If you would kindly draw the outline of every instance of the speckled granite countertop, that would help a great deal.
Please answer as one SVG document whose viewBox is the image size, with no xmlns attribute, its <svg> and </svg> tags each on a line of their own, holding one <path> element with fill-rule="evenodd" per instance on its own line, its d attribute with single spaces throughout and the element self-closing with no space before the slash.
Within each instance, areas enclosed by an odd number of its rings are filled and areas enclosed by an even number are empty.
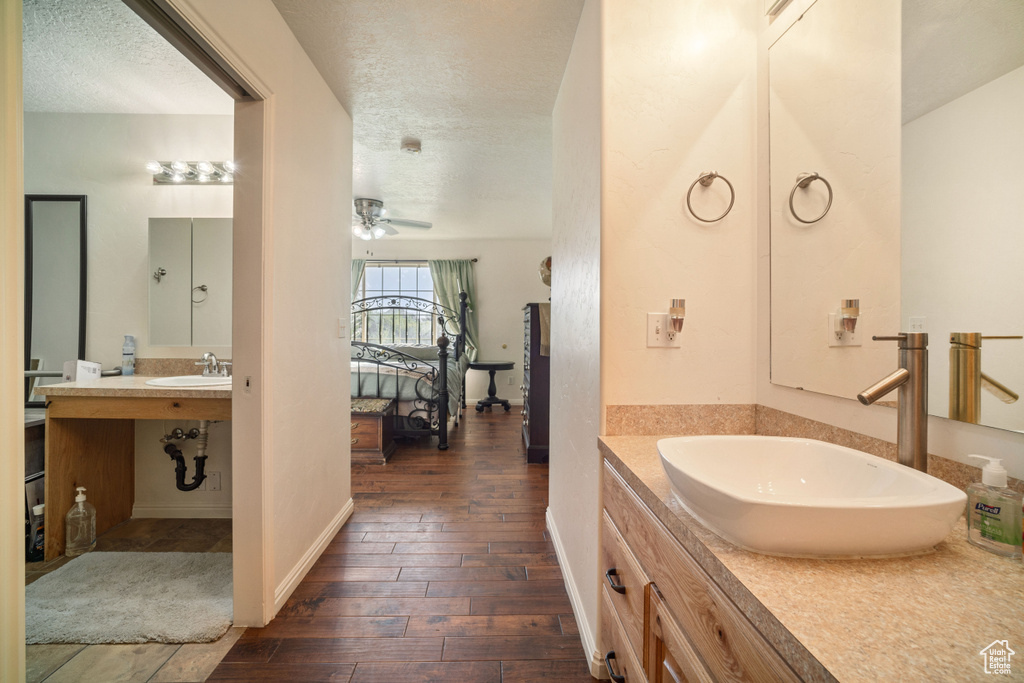
<svg viewBox="0 0 1024 683">
<path fill-rule="evenodd" d="M 155 378 L 152 376 L 123 376 L 105 377 L 87 384 L 72 382 L 37 387 L 36 392 L 50 397 L 61 396 L 106 397 L 163 398 L 193 398 L 230 399 L 232 395 L 230 386 L 181 387 L 179 388 L 146 386 L 145 381 Z"/>
<path fill-rule="evenodd" d="M 980 651 L 996 640 L 1007 640 L 1010 648 L 1021 654 L 1011 664 L 1015 681 L 1024 677 L 1024 567 L 967 544 L 963 518 L 933 553 L 903 558 L 852 560 L 818 560 L 772 557 L 739 549 L 703 527 L 675 500 L 655 447 L 660 436 L 606 436 L 598 441 L 603 455 L 677 539 L 801 675 L 813 679 L 828 679 L 830 674 L 840 681 L 947 680 L 989 680 Z"/>
</svg>

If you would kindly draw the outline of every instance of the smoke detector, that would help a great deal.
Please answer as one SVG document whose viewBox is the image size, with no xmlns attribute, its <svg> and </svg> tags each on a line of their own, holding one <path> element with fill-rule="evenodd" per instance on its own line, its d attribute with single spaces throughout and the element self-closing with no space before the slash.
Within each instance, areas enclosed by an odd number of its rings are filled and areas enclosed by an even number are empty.
<svg viewBox="0 0 1024 683">
<path fill-rule="evenodd" d="M 404 138 L 401 143 L 401 150 L 406 153 L 415 155 L 421 153 L 421 144 L 420 140 L 413 138 Z"/>
</svg>

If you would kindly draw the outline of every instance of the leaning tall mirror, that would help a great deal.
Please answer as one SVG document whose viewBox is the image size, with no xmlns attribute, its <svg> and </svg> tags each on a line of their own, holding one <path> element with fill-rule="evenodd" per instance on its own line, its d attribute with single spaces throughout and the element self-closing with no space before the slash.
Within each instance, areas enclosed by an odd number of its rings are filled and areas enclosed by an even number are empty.
<svg viewBox="0 0 1024 683">
<path fill-rule="evenodd" d="M 85 195 L 25 195 L 25 367 L 26 375 L 25 386 L 26 406 L 33 407 L 43 406 L 43 397 L 34 393 L 35 387 L 60 382 L 64 361 L 85 359 L 86 318 L 87 204 Z"/>
<path fill-rule="evenodd" d="M 817 0 L 770 50 L 772 205 L 772 382 L 848 398 L 896 367 L 896 350 L 891 343 L 870 341 L 870 335 L 925 330 L 930 336 L 929 413 L 1012 430 L 1024 430 L 1024 402 L 1015 398 L 1024 388 L 1024 334 L 1023 268 L 1024 232 L 1019 229 L 1024 210 L 1024 70 L 1024 4 L 1016 0 L 916 0 L 845 3 L 838 0 Z M 824 152 L 819 165 L 833 173 L 834 204 L 827 217 L 813 226 L 795 225 L 786 203 L 794 169 L 780 166 L 801 143 Z M 843 299 L 860 299 L 856 339 L 842 338 L 835 347 L 815 340 L 834 335 L 828 313 L 837 313 Z M 796 209 L 815 211 L 819 182 L 795 192 Z M 840 107 L 821 105 L 821 95 L 843 91 Z M 830 157 L 854 170 L 849 176 L 828 166 Z M 839 244 L 822 237 L 840 233 L 853 239 Z M 853 218 L 842 233 L 843 212 L 844 202 Z M 875 31 L 849 39 L 858 26 Z"/>
</svg>

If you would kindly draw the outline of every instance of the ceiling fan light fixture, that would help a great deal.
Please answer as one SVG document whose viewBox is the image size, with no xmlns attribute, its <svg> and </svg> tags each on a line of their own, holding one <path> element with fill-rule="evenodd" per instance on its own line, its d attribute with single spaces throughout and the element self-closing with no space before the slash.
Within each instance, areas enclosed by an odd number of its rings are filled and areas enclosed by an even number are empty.
<svg viewBox="0 0 1024 683">
<path fill-rule="evenodd" d="M 362 238 L 365 232 L 365 228 L 359 224 L 357 224 L 352 226 L 352 232 L 355 237 Z"/>
<path fill-rule="evenodd" d="M 371 228 L 371 234 L 374 239 L 381 239 L 387 234 L 384 228 L 378 225 L 376 225 Z"/>
</svg>

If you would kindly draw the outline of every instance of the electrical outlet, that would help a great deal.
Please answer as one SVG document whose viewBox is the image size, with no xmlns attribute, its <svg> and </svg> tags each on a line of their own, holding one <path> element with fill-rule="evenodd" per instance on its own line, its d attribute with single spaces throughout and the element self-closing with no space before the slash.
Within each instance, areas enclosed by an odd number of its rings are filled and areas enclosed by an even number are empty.
<svg viewBox="0 0 1024 683">
<path fill-rule="evenodd" d="M 922 317 L 909 317 L 909 331 L 913 333 L 922 333 L 927 332 L 926 317 L 920 316 Z"/>
<path fill-rule="evenodd" d="M 507 379 L 508 379 L 508 385 L 514 385 L 514 377 L 510 375 Z"/>
<path fill-rule="evenodd" d="M 221 476 L 221 472 L 208 472 L 207 480 L 203 483 L 208 483 L 208 490 L 213 491 L 219 491 L 222 489 Z"/>
<path fill-rule="evenodd" d="M 647 347 L 652 348 L 658 347 L 679 348 L 681 343 L 680 336 L 677 334 L 674 340 L 669 339 L 668 333 L 669 327 L 669 317 L 667 313 L 647 313 Z"/>
<path fill-rule="evenodd" d="M 830 347 L 858 347 L 862 346 L 862 332 L 861 328 L 863 323 L 853 332 L 849 332 L 843 331 L 837 335 L 836 331 L 836 313 L 828 313 L 827 338 L 827 345 Z"/>
</svg>

